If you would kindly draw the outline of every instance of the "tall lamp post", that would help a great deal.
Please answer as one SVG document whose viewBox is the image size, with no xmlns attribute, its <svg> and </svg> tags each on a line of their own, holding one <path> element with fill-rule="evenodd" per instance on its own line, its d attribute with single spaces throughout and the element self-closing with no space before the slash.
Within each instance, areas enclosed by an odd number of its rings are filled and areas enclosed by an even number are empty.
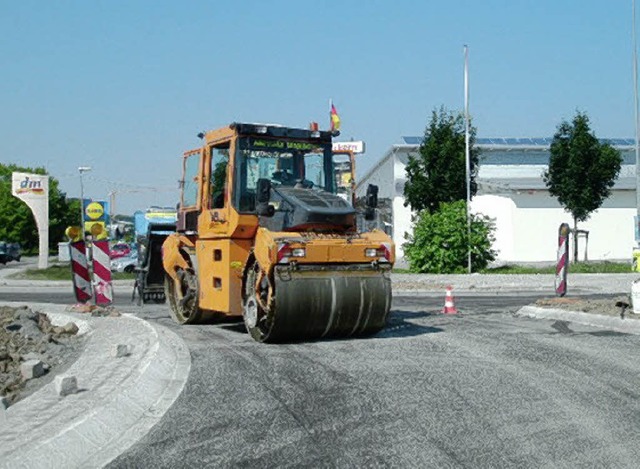
<svg viewBox="0 0 640 469">
<path fill-rule="evenodd" d="M 92 168 L 88 166 L 79 166 L 78 169 L 80 177 L 80 203 L 81 219 L 80 217 L 81 223 L 81 228 L 82 238 L 84 239 L 85 235 L 84 226 L 84 208 L 83 204 L 84 200 L 83 185 L 83 179 L 82 177 L 83 173 L 91 171 Z"/>
<path fill-rule="evenodd" d="M 636 160 L 636 216 L 635 221 L 636 245 L 640 248 L 640 239 L 638 239 L 638 234 L 640 222 L 640 146 L 639 135 L 640 131 L 638 93 L 638 75 L 637 52 L 636 19 L 636 1 L 632 0 L 632 30 L 633 52 L 633 72 L 634 102 L 635 152 Z"/>
<path fill-rule="evenodd" d="M 469 85 L 468 62 L 468 46 L 464 44 L 464 111 L 465 133 L 465 169 L 466 191 L 466 206 L 467 228 L 467 259 L 468 273 L 472 274 L 471 251 L 471 222 L 470 207 L 471 197 L 470 174 L 470 127 L 469 104 Z"/>
</svg>

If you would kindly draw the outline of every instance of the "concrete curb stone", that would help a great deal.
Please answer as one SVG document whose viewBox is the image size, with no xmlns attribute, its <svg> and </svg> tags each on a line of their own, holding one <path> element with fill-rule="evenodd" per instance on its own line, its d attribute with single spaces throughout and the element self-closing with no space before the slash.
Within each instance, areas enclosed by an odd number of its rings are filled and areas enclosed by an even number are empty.
<svg viewBox="0 0 640 469">
<path fill-rule="evenodd" d="M 60 396 L 56 393 L 55 382 L 49 383 L 30 396 L 5 410 L 6 430 L 0 433 L 0 467 L 48 468 L 53 467 L 101 467 L 119 455 L 145 435 L 162 417 L 182 391 L 189 374 L 191 363 L 190 353 L 182 339 L 165 327 L 151 324 L 127 313 L 119 317 L 88 317 L 81 314 L 64 312 L 65 305 L 31 304 L 30 306 L 66 322 L 71 318 L 88 337 L 85 349 L 79 358 L 64 374 L 77 378 L 78 393 Z M 109 350 L 114 342 L 135 344 L 128 357 L 120 359 L 110 357 Z"/>
<path fill-rule="evenodd" d="M 453 287 L 454 292 L 480 294 L 534 292 L 544 293 L 550 296 L 555 295 L 554 284 L 556 277 L 552 274 L 407 274 L 393 273 L 391 277 L 394 294 L 401 295 L 424 294 L 440 294 L 444 295 L 445 289 L 449 285 Z M 640 273 L 624 273 L 620 274 L 569 274 L 567 295 L 582 294 L 629 294 L 634 281 L 640 278 Z"/>
<path fill-rule="evenodd" d="M 517 316 L 539 319 L 543 319 L 567 321 L 585 325 L 603 328 L 619 332 L 640 335 L 640 320 L 636 319 L 623 319 L 616 317 L 581 312 L 550 308 L 542 308 L 534 306 L 524 306 L 514 314 Z"/>
</svg>

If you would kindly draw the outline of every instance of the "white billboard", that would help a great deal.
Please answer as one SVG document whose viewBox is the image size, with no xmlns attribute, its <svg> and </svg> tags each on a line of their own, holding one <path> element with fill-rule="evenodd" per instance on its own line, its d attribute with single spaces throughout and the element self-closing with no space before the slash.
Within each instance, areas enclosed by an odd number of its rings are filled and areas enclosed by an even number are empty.
<svg viewBox="0 0 640 469">
<path fill-rule="evenodd" d="M 351 151 L 355 154 L 360 154 L 365 152 L 365 143 L 362 141 L 352 141 L 348 142 L 333 142 L 332 147 L 333 151 Z"/>
<path fill-rule="evenodd" d="M 24 201 L 33 213 L 38 230 L 39 238 L 39 256 L 38 267 L 41 269 L 47 268 L 48 264 L 49 224 L 49 177 L 45 175 L 32 174 L 28 173 L 14 172 L 12 175 L 12 195 Z"/>
</svg>

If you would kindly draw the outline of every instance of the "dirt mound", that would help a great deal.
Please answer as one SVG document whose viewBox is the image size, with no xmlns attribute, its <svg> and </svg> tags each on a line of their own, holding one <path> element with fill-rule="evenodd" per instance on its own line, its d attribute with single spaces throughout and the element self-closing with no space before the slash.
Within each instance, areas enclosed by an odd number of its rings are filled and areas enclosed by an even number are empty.
<svg viewBox="0 0 640 469">
<path fill-rule="evenodd" d="M 561 309 L 611 316 L 615 316 L 629 318 L 635 318 L 638 316 L 631 313 L 631 302 L 629 296 L 624 295 L 615 296 L 591 299 L 578 297 L 557 297 L 540 299 L 536 301 L 535 305 L 539 307 Z"/>
<path fill-rule="evenodd" d="M 10 404 L 49 381 L 46 377 L 51 374 L 52 369 L 60 368 L 75 360 L 80 341 L 77 336 L 78 329 L 77 325 L 71 322 L 62 326 L 53 326 L 46 314 L 32 310 L 25 306 L 16 308 L 5 306 L 0 306 L 0 396 L 6 396 Z M 42 377 L 29 379 L 25 379 L 20 366 L 31 359 L 42 362 L 45 373 Z"/>
</svg>

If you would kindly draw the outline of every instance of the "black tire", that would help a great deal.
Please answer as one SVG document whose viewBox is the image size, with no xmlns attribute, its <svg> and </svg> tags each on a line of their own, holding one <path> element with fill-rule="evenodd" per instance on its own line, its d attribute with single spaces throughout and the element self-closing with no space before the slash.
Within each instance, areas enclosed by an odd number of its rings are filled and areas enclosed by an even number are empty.
<svg viewBox="0 0 640 469">
<path fill-rule="evenodd" d="M 199 294 L 198 289 L 192 290 L 183 279 L 180 290 L 176 288 L 176 284 L 170 276 L 165 275 L 164 285 L 165 289 L 165 296 L 169 305 L 172 318 L 179 324 L 192 324 L 200 322 L 202 313 L 198 305 Z M 191 272 L 186 272 L 182 275 L 196 275 Z"/>
<path fill-rule="evenodd" d="M 133 273 L 135 270 L 135 266 L 133 265 L 129 265 L 125 267 L 124 270 L 125 273 Z"/>
<path fill-rule="evenodd" d="M 247 331 L 253 339 L 259 342 L 269 342 L 271 338 L 271 331 L 273 327 L 273 317 L 266 312 L 260 306 L 256 298 L 256 285 L 258 273 L 261 269 L 258 263 L 255 261 L 247 271 L 243 296 L 243 318 Z M 261 294 L 263 301 L 266 300 L 266 294 Z"/>
</svg>

